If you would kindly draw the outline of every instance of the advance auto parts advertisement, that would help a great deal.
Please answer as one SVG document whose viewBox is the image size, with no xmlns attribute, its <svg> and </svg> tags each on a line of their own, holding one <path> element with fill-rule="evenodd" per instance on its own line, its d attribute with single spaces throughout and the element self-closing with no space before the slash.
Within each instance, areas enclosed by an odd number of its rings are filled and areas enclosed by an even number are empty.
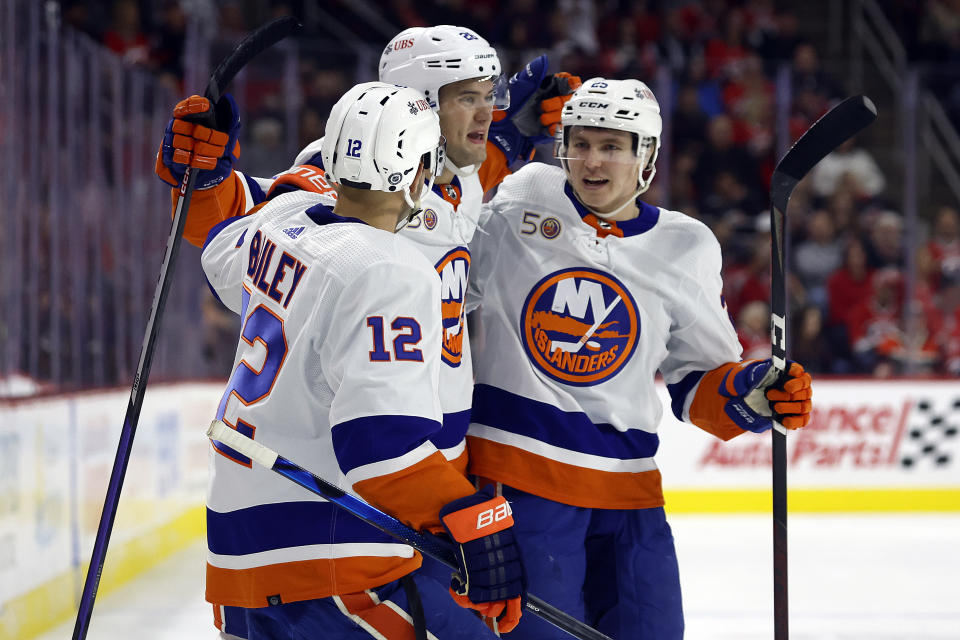
<svg viewBox="0 0 960 640">
<path fill-rule="evenodd" d="M 793 500 L 790 508 L 809 511 L 960 510 L 960 382 L 951 380 L 896 381 L 814 380 L 814 410 L 810 424 L 802 430 L 788 431 L 788 484 Z M 771 434 L 745 434 L 724 442 L 690 425 L 679 423 L 667 409 L 660 428 L 661 445 L 656 459 L 663 475 L 668 511 L 747 511 L 768 509 L 771 477 Z"/>
</svg>

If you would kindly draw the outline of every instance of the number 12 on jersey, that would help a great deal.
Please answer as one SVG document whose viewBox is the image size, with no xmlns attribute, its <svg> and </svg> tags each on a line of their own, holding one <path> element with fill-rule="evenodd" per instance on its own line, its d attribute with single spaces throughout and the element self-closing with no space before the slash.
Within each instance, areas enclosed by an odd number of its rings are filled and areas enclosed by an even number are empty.
<svg viewBox="0 0 960 640">
<path fill-rule="evenodd" d="M 380 316 L 368 316 L 365 323 L 372 329 L 372 349 L 369 353 L 370 360 L 378 362 L 388 362 L 392 360 L 403 361 L 423 361 L 422 350 L 414 347 L 421 341 L 421 327 L 415 318 L 401 316 L 394 319 L 390 325 L 391 329 L 397 334 L 392 340 L 393 358 L 390 352 L 386 350 L 384 331 L 384 318 Z"/>
</svg>

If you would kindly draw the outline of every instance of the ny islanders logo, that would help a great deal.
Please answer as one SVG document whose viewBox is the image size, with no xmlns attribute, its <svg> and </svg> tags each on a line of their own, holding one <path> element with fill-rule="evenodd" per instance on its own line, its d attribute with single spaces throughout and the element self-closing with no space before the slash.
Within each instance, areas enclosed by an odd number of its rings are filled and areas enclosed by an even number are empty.
<svg viewBox="0 0 960 640">
<path fill-rule="evenodd" d="M 606 273 L 586 268 L 573 268 L 555 272 L 545 277 L 533 287 L 524 304 L 521 317 L 522 341 L 528 355 L 538 369 L 557 381 L 575 386 L 589 386 L 602 382 L 618 373 L 634 352 L 640 331 L 640 319 L 636 304 L 629 292 L 618 280 Z"/>
<path fill-rule="evenodd" d="M 443 331 L 441 356 L 444 362 L 453 367 L 458 367 L 461 363 L 463 347 L 464 306 L 470 263 L 470 252 L 461 246 L 450 251 L 437 263 L 436 268 L 441 281 L 442 321 Z"/>
</svg>

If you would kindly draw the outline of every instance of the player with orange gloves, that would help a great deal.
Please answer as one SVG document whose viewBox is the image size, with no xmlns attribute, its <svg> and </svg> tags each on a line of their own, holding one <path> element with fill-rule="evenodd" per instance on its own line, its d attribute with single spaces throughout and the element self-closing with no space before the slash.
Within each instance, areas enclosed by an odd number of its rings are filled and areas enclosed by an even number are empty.
<svg viewBox="0 0 960 640">
<path fill-rule="evenodd" d="M 514 508 L 515 536 L 522 553 L 531 591 L 618 640 L 681 640 L 684 630 L 678 562 L 664 507 L 661 475 L 655 461 L 663 406 L 654 382 L 658 371 L 666 382 L 675 416 L 723 439 L 770 429 L 772 419 L 791 429 L 806 426 L 811 412 L 811 377 L 796 362 L 781 376 L 769 361 L 740 361 L 741 347 L 722 299 L 721 247 L 709 228 L 685 214 L 655 206 L 639 199 L 652 183 L 663 129 L 659 105 L 652 91 L 641 81 L 598 78 L 585 81 L 564 106 L 557 152 L 562 167 L 531 162 L 506 178 L 487 205 L 470 249 L 476 259 L 467 306 L 479 306 L 474 395 L 468 441 L 471 474 L 490 480 Z M 563 640 L 563 634 L 529 615 L 510 636 L 523 640 Z"/>
<path fill-rule="evenodd" d="M 267 446 L 290 452 L 338 485 L 417 528 L 446 533 L 456 542 L 458 569 L 455 593 L 418 571 L 421 557 L 408 546 L 257 464 L 222 442 L 212 441 L 206 515 L 208 547 L 206 597 L 242 618 L 249 640 L 292 638 L 437 638 L 443 640 L 481 640 L 495 637 L 472 610 L 489 614 L 507 632 L 520 617 L 525 572 L 513 537 L 511 512 L 503 498 L 479 491 L 427 439 L 440 428 L 441 411 L 437 382 L 441 368 L 439 286 L 431 265 L 410 241 L 396 235 L 396 229 L 419 209 L 422 196 L 443 164 L 439 120 L 416 90 L 372 81 L 351 88 L 332 109 L 321 153 L 331 176 L 341 187 L 333 205 L 321 194 L 297 192 L 270 200 L 257 215 L 234 218 L 213 229 L 201 259 L 210 287 L 222 302 L 242 318 L 233 370 L 216 413 L 216 419 Z M 358 142 L 375 150 L 358 158 L 350 153 Z"/>
</svg>

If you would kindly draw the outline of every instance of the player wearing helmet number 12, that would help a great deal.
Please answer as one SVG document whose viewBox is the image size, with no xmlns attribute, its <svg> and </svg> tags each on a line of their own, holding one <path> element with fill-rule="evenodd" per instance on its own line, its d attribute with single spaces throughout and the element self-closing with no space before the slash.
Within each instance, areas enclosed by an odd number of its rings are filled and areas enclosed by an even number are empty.
<svg viewBox="0 0 960 640">
<path fill-rule="evenodd" d="M 563 167 L 531 163 L 506 178 L 488 205 L 470 248 L 475 261 L 467 303 L 470 310 L 481 302 L 474 365 L 476 381 L 468 443 L 471 473 L 490 480 L 514 508 L 516 534 L 532 592 L 617 639 L 669 640 L 682 638 L 684 626 L 678 567 L 671 531 L 666 521 L 660 474 L 655 463 L 662 407 L 653 382 L 658 371 L 667 383 L 674 415 L 722 439 L 770 429 L 772 419 L 791 429 L 806 426 L 811 408 L 811 378 L 796 362 L 780 377 L 769 360 L 740 361 L 741 348 L 723 302 L 720 246 L 708 227 L 693 218 L 639 200 L 653 180 L 662 131 L 657 98 L 642 81 L 595 78 L 584 82 L 563 108 L 557 154 Z M 563 634 L 529 615 L 510 636 L 524 640 L 561 639 Z"/>
<path fill-rule="evenodd" d="M 201 260 L 212 291 L 243 320 L 234 366 L 215 418 L 269 447 L 290 452 L 301 463 L 415 527 L 448 534 L 461 549 L 456 593 L 416 570 L 422 560 L 412 549 L 214 440 L 207 505 L 207 597 L 242 619 L 242 634 L 250 640 L 293 638 L 400 638 L 477 639 L 495 637 L 473 610 L 495 617 L 510 629 L 520 616 L 525 575 L 512 533 L 512 519 L 504 499 L 476 489 L 427 438 L 439 429 L 442 415 L 438 392 L 442 324 L 439 306 L 440 285 L 430 264 L 411 242 L 393 233 L 420 207 L 420 197 L 443 167 L 439 120 L 417 91 L 377 81 L 354 86 L 332 108 L 321 153 L 328 178 L 338 184 L 338 197 L 332 205 L 326 195 L 298 190 L 273 197 L 256 215 L 226 220 L 212 229 Z M 370 144 L 369 163 L 357 152 L 359 140 Z M 482 514 L 491 509 L 506 516 L 483 520 Z"/>
</svg>

